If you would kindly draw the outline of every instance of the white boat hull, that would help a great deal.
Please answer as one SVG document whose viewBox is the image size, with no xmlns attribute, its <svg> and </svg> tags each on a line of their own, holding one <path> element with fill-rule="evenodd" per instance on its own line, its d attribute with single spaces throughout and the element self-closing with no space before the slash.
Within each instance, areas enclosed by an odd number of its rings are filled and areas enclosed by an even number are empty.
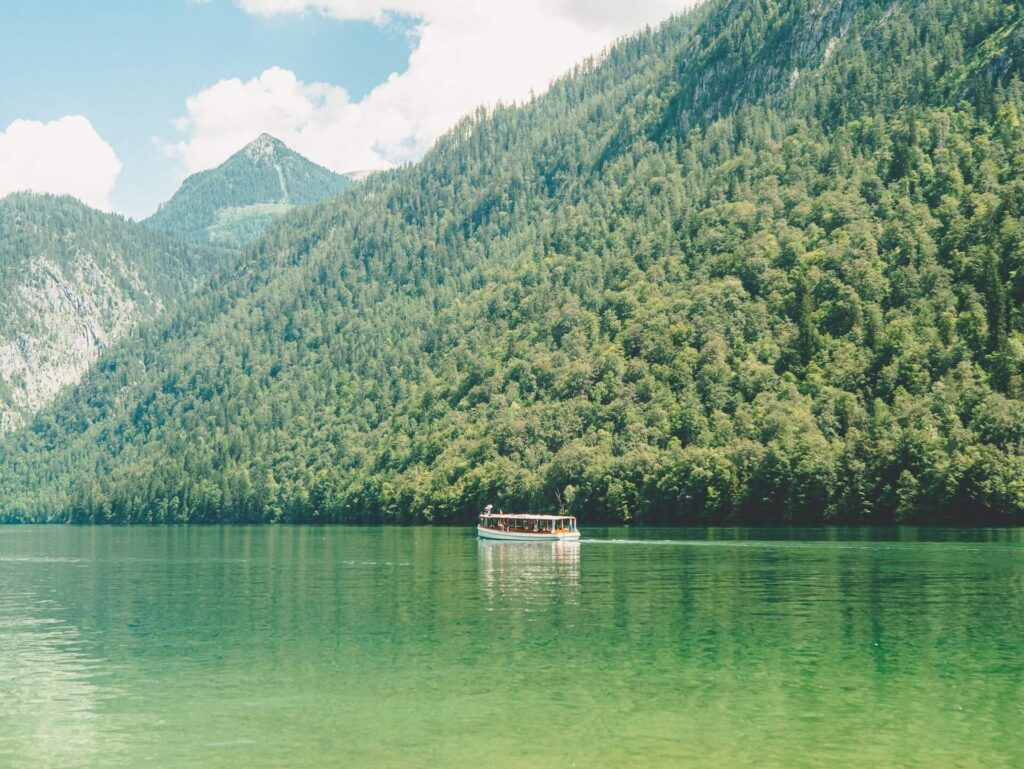
<svg viewBox="0 0 1024 769">
<path fill-rule="evenodd" d="M 564 532 L 520 532 L 496 530 L 477 526 L 478 537 L 489 539 L 507 541 L 539 542 L 544 541 L 576 541 L 580 539 L 580 531 Z"/>
</svg>

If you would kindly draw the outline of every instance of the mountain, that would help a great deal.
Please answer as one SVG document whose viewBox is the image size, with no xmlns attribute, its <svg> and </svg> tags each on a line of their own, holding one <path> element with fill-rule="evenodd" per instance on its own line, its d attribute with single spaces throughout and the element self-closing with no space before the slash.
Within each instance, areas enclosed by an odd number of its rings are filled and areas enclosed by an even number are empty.
<svg viewBox="0 0 1024 769">
<path fill-rule="evenodd" d="M 216 168 L 194 174 L 186 179 L 179 190 L 143 223 L 192 243 L 208 243 L 230 247 L 241 247 L 258 238 L 273 220 L 296 207 L 306 206 L 338 194 L 351 185 L 352 180 L 313 163 L 268 134 L 263 134 Z"/>
<path fill-rule="evenodd" d="M 93 210 L 72 198 L 18 193 L 0 199 L 0 433 L 17 426 L 50 401 L 61 387 L 76 382 L 96 356 L 138 322 L 180 299 L 223 258 L 218 251 L 183 244 L 120 217 Z"/>
<path fill-rule="evenodd" d="M 511 510 L 567 509 L 583 523 L 1024 523 L 1024 112 L 1022 7 L 993 0 L 894 2 L 863 0 L 712 0 L 686 15 L 623 41 L 525 105 L 478 112 L 459 123 L 417 165 L 369 176 L 360 189 L 275 221 L 234 272 L 221 274 L 200 295 L 114 344 L 76 388 L 0 444 L 0 510 L 11 520 L 112 521 L 468 521 L 489 500 Z"/>
</svg>

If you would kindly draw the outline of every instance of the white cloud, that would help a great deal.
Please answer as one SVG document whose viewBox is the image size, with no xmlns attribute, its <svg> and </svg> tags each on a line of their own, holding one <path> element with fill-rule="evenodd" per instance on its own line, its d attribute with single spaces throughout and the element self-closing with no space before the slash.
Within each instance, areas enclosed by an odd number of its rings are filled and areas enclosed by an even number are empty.
<svg viewBox="0 0 1024 769">
<path fill-rule="evenodd" d="M 693 4 L 693 0 L 368 0 L 236 0 L 247 12 L 263 15 L 315 12 L 346 20 L 368 20 L 383 24 L 398 15 L 417 19 L 417 43 L 405 72 L 393 75 L 359 102 L 352 102 L 343 88 L 323 83 L 304 83 L 288 70 L 272 68 L 247 81 L 232 79 L 219 82 L 186 101 L 187 114 L 176 122 L 185 139 L 166 148 L 182 160 L 188 173 L 214 166 L 263 131 L 271 133 L 310 158 L 338 171 L 384 168 L 420 157 L 446 129 L 480 104 L 521 101 L 546 89 L 550 81 L 589 55 L 596 54 L 619 37 L 649 23 L 656 23 Z"/>
<path fill-rule="evenodd" d="M 31 191 L 73 195 L 89 205 L 105 210 L 110 210 L 109 198 L 122 166 L 115 152 L 97 133 L 87 118 L 76 114 L 45 123 L 27 120 L 15 120 L 0 136 L 0 196 L 17 191 Z"/>
</svg>

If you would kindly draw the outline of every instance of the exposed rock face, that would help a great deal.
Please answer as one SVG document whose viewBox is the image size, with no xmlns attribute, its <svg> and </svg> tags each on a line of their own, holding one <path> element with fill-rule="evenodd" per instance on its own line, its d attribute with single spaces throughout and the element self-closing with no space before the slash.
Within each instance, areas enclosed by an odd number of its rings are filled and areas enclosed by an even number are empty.
<svg viewBox="0 0 1024 769">
<path fill-rule="evenodd" d="M 77 382 L 102 349 L 119 337 L 140 320 L 140 309 L 155 310 L 163 306 L 161 301 L 149 293 L 131 266 L 120 260 L 120 275 L 145 299 L 141 304 L 118 285 L 111 274 L 104 271 L 89 254 L 79 254 L 75 263 L 62 267 L 53 260 L 43 257 L 31 261 L 26 275 L 4 312 L 17 320 L 16 324 L 9 320 L 0 336 L 0 433 L 14 428 L 52 400 L 63 386 Z"/>
<path fill-rule="evenodd" d="M 267 133 L 263 133 L 243 149 L 246 155 L 253 161 L 258 161 L 265 156 L 274 156 L 276 147 L 280 147 L 282 151 L 288 151 L 284 144 Z"/>
<path fill-rule="evenodd" d="M 183 243 L 124 218 L 91 209 L 72 198 L 18 193 L 0 199 L 0 434 L 23 424 L 37 411 L 52 401 L 63 386 L 76 383 L 102 350 L 139 323 L 190 292 L 227 253 Z"/>
</svg>

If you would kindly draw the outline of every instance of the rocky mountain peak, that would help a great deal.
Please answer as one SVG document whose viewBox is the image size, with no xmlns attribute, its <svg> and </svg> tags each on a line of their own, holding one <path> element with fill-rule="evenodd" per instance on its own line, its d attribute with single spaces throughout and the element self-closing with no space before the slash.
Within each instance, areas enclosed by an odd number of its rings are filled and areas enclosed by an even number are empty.
<svg viewBox="0 0 1024 769">
<path fill-rule="evenodd" d="M 252 160 L 258 160 L 264 157 L 273 157 L 278 151 L 286 149 L 286 146 L 278 139 L 267 133 L 262 133 L 245 147 L 244 151 Z"/>
</svg>

